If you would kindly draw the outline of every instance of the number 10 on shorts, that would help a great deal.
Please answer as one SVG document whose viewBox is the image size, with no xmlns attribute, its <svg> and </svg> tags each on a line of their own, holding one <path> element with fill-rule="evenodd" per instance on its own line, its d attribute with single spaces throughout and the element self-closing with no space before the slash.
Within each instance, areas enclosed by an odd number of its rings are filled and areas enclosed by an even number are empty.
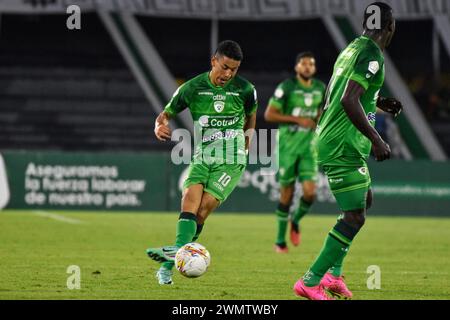
<svg viewBox="0 0 450 320">
<path fill-rule="evenodd" d="M 221 177 L 218 180 L 219 183 L 224 187 L 226 187 L 229 183 L 231 181 L 231 177 L 225 173 L 223 173 Z"/>
</svg>

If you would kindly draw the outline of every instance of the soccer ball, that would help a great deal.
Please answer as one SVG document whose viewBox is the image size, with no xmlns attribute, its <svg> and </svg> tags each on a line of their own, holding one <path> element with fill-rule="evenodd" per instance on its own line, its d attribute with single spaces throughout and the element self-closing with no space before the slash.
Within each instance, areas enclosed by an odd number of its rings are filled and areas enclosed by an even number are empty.
<svg viewBox="0 0 450 320">
<path fill-rule="evenodd" d="M 210 254 L 206 248 L 202 245 L 198 243 L 188 243 L 180 248 L 177 252 L 175 256 L 175 264 L 178 271 L 183 275 L 187 277 L 192 278 L 198 277 L 204 274 L 207 270 L 210 264 L 211 258 Z"/>
</svg>

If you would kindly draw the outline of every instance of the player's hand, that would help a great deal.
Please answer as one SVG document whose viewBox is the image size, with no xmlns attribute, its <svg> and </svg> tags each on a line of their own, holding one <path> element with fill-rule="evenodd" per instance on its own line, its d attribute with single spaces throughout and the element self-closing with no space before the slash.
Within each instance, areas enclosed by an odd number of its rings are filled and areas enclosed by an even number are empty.
<svg viewBox="0 0 450 320">
<path fill-rule="evenodd" d="M 313 120 L 309 118 L 305 118 L 299 117 L 298 120 L 297 124 L 302 127 L 313 129 L 317 128 L 316 127 L 316 122 Z"/>
<path fill-rule="evenodd" d="M 380 138 L 379 137 L 372 145 L 372 150 L 375 156 L 376 161 L 383 161 L 390 158 L 391 150 L 389 145 Z"/>
<path fill-rule="evenodd" d="M 393 114 L 395 118 L 396 117 L 400 114 L 403 109 L 403 107 L 400 101 L 399 101 L 394 98 L 389 98 L 379 97 L 377 103 L 377 107 L 384 111 Z"/>
<path fill-rule="evenodd" d="M 166 141 L 171 138 L 171 132 L 170 127 L 166 124 L 156 123 L 155 126 L 154 132 L 158 140 L 162 141 Z"/>
</svg>

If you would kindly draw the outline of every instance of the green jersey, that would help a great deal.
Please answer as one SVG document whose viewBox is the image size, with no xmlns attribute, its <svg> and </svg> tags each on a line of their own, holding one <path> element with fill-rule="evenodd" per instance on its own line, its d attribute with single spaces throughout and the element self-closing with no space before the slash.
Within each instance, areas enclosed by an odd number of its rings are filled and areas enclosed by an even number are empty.
<svg viewBox="0 0 450 320">
<path fill-rule="evenodd" d="M 322 106 L 323 99 L 325 94 L 325 84 L 319 80 L 313 79 L 311 85 L 307 87 L 302 85 L 297 78 L 293 77 L 284 81 L 278 85 L 273 95 L 269 101 L 269 105 L 274 107 L 279 110 L 282 114 L 310 118 L 314 120 L 316 119 Z M 314 132 L 310 129 L 293 124 L 283 123 L 279 124 L 278 139 L 278 145 L 280 150 L 295 153 L 301 152 L 305 146 L 309 146 L 314 136 Z"/>
<path fill-rule="evenodd" d="M 346 166 L 364 166 L 371 150 L 371 142 L 354 126 L 345 112 L 340 101 L 345 91 L 348 81 L 352 80 L 360 84 L 367 91 L 359 98 L 370 125 L 375 126 L 376 101 L 384 81 L 384 59 L 382 51 L 373 40 L 365 36 L 361 36 L 349 44 L 338 57 L 334 66 L 333 75 L 327 90 L 326 103 L 323 113 L 316 129 L 318 158 L 319 164 L 323 165 Z"/>
<path fill-rule="evenodd" d="M 188 108 L 193 118 L 195 131 L 194 140 L 195 144 L 194 159 L 202 161 L 206 159 L 218 162 L 245 162 L 245 143 L 244 130 L 245 118 L 253 114 L 257 108 L 257 99 L 255 87 L 248 81 L 238 76 L 234 77 L 223 87 L 213 85 L 209 78 L 209 73 L 205 72 L 188 81 L 178 88 L 165 108 L 165 112 L 172 116 Z"/>
</svg>

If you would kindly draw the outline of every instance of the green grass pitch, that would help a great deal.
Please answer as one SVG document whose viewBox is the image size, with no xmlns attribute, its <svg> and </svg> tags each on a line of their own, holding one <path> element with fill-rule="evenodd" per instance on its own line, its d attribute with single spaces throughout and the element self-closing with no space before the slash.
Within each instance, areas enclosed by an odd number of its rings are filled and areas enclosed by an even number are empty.
<svg viewBox="0 0 450 320">
<path fill-rule="evenodd" d="M 268 214 L 213 214 L 208 220 L 199 242 L 208 248 L 212 256 L 211 266 L 205 275 L 196 279 L 188 279 L 175 272 L 174 286 L 159 286 L 154 277 L 158 265 L 146 257 L 145 251 L 146 247 L 166 245 L 173 242 L 177 213 L 50 212 L 58 217 L 64 217 L 62 221 L 38 211 L 2 211 L 0 217 L 0 299 L 226 299 L 299 299 L 293 294 L 292 286 L 315 258 L 329 229 L 334 225 L 336 217 L 310 214 L 303 219 L 303 242 L 299 248 L 290 247 L 290 254 L 278 255 L 272 249 L 275 233 L 275 216 Z M 353 291 L 355 299 L 450 299 L 450 218 L 401 218 L 369 216 L 366 224 L 353 243 L 346 261 L 344 271 L 349 288 Z M 66 283 L 70 275 L 66 272 L 69 265 L 78 265 L 81 270 L 81 290 L 68 290 Z M 367 269 L 372 264 L 381 268 L 381 289 L 367 289 L 368 276 Z"/>
</svg>

